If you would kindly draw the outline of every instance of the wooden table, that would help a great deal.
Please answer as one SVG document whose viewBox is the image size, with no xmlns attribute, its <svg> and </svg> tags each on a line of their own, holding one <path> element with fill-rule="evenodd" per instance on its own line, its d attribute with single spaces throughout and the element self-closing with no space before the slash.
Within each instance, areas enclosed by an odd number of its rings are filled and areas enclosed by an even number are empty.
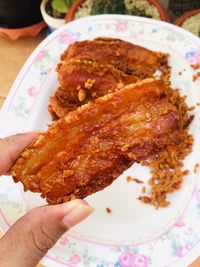
<svg viewBox="0 0 200 267">
<path fill-rule="evenodd" d="M 0 37 L 0 57 L 1 61 L 0 68 L 0 107 L 1 107 L 6 98 L 7 95 L 18 73 L 25 62 L 26 60 L 34 49 L 44 38 L 45 37 L 44 33 L 40 33 L 37 37 L 31 38 L 32 37 L 18 39 L 17 41 L 12 41 L 6 38 L 4 38 Z M 200 256 L 194 263 L 189 266 L 191 267 L 200 267 Z M 200 228 L 200 224 L 199 222 L 199 226 Z M 39 266 L 42 267 L 42 265 Z"/>
<path fill-rule="evenodd" d="M 2 105 L 19 71 L 31 53 L 38 44 L 43 40 L 45 36 L 44 32 L 43 32 L 34 38 L 29 37 L 25 38 L 18 39 L 17 41 L 12 41 L 6 38 L 0 37 L 0 57 L 1 61 L 0 66 L 0 106 Z"/>
</svg>

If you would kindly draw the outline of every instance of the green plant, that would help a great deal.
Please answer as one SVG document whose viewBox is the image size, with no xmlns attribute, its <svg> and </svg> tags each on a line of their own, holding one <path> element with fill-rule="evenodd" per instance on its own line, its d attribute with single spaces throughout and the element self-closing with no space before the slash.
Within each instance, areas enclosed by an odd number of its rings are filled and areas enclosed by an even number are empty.
<svg viewBox="0 0 200 267">
<path fill-rule="evenodd" d="M 151 18 L 151 16 L 146 15 L 145 11 L 143 11 L 136 7 L 133 7 L 131 10 L 127 11 L 127 14 L 130 15 L 138 16 Z"/>
<path fill-rule="evenodd" d="M 124 14 L 126 13 L 126 9 L 125 6 L 124 1 L 114 0 L 95 0 L 93 3 L 92 8 L 91 15 L 102 14 Z"/>
<path fill-rule="evenodd" d="M 60 13 L 67 13 L 69 9 L 75 0 L 52 0 L 52 8 L 56 11 Z"/>
<path fill-rule="evenodd" d="M 104 14 L 125 14 L 139 16 L 149 17 L 151 16 L 147 16 L 144 11 L 141 10 L 136 7 L 134 7 L 130 10 L 127 10 L 126 8 L 123 0 L 94 0 L 93 3 L 92 8 L 91 15 Z"/>
</svg>

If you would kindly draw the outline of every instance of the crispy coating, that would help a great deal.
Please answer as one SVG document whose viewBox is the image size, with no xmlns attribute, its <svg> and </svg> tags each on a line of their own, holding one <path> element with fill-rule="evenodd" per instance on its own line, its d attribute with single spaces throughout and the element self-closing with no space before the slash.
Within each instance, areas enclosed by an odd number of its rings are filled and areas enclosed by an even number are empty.
<svg viewBox="0 0 200 267">
<path fill-rule="evenodd" d="M 132 75 L 127 75 L 122 71 L 116 68 L 112 65 L 106 64 L 100 64 L 99 62 L 95 62 L 77 59 L 71 59 L 66 61 L 65 61 L 59 66 L 58 71 L 58 79 L 60 86 L 52 97 L 50 97 L 50 102 L 49 111 L 53 110 L 57 117 L 60 118 L 66 115 L 70 111 L 77 109 L 79 106 L 106 94 L 112 92 L 121 88 L 125 85 L 136 82 L 136 77 Z"/>
<path fill-rule="evenodd" d="M 167 93 L 167 88 L 162 80 L 158 79 L 148 79 L 134 85 L 129 85 L 117 91 L 99 98 L 95 101 L 87 104 L 51 125 L 47 131 L 39 136 L 35 142 L 28 148 L 24 150 L 12 168 L 11 172 L 15 181 L 20 181 L 24 184 L 24 189 L 42 193 L 42 197 L 46 198 L 47 202 L 52 204 L 65 202 L 74 198 L 83 198 L 104 188 L 109 185 L 125 170 L 135 162 L 139 162 L 145 159 L 163 149 L 169 145 L 173 146 L 180 142 L 182 137 L 181 132 L 183 127 L 180 115 L 176 107 L 169 103 Z"/>
<path fill-rule="evenodd" d="M 92 41 L 88 41 L 76 42 L 74 44 L 70 45 L 68 49 L 63 53 L 61 57 L 61 62 L 71 58 L 76 58 L 94 61 L 111 64 L 118 68 L 126 73 L 135 75 L 140 77 L 143 76 L 143 78 L 149 77 L 154 74 L 155 68 L 159 66 L 167 63 L 167 59 L 166 55 L 159 53 L 154 52 L 149 50 L 145 48 L 119 39 L 109 38 L 97 38 Z"/>
<path fill-rule="evenodd" d="M 152 77 L 157 69 L 160 69 L 164 75 L 169 68 L 167 64 L 167 55 L 151 51 L 145 48 L 117 39 L 99 38 L 92 41 L 75 42 L 65 51 L 61 57 L 61 61 L 57 67 L 59 87 L 53 96 L 50 97 L 49 111 L 53 118 L 54 119 L 60 118 L 64 116 L 70 111 L 76 110 L 80 106 L 94 100 L 99 97 L 120 89 L 125 85 L 130 84 L 142 79 Z"/>
</svg>

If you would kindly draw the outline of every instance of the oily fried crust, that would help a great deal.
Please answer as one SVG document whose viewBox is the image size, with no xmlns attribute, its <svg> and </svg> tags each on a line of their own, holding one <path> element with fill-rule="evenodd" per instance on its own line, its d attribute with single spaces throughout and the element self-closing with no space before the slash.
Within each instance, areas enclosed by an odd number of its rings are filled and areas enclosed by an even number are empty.
<svg viewBox="0 0 200 267">
<path fill-rule="evenodd" d="M 47 202 L 52 204 L 64 202 L 74 198 L 83 198 L 104 188 L 109 185 L 126 169 L 135 162 L 139 162 L 169 145 L 174 145 L 180 142 L 181 138 L 181 130 L 183 127 L 180 115 L 175 107 L 168 102 L 167 91 L 163 81 L 159 80 L 148 79 L 134 85 L 129 85 L 116 92 L 107 95 L 97 99 L 94 103 L 90 103 L 83 106 L 76 111 L 70 113 L 64 118 L 59 120 L 49 127 L 48 131 L 42 133 L 30 147 L 24 150 L 12 168 L 11 172 L 15 182 L 22 181 L 25 190 L 30 190 L 34 192 L 40 192 Z"/>
<path fill-rule="evenodd" d="M 103 63 L 105 62 L 112 65 L 128 74 L 143 76 L 143 78 L 148 77 L 154 73 L 156 67 L 160 66 L 167 63 L 167 56 L 164 54 L 156 53 L 145 48 L 131 43 L 123 40 L 110 38 L 97 38 L 92 41 L 88 41 L 76 42 L 68 47 L 68 48 L 61 56 L 61 61 L 67 60 L 71 58 L 76 58 L 89 60 L 96 61 Z"/>
<path fill-rule="evenodd" d="M 66 115 L 68 112 L 76 109 L 80 106 L 87 103 L 92 100 L 94 100 L 99 97 L 112 92 L 121 88 L 125 85 L 136 82 L 137 79 L 134 76 L 125 74 L 124 72 L 116 68 L 112 65 L 89 61 L 77 59 L 71 59 L 64 62 L 58 66 L 58 79 L 60 86 L 57 90 L 54 95 L 50 97 L 49 111 L 52 112 L 52 111 L 60 118 Z"/>
<path fill-rule="evenodd" d="M 53 118 L 54 119 L 60 118 L 64 116 L 69 112 L 75 110 L 80 106 L 99 97 L 120 89 L 125 85 L 133 83 L 139 80 L 152 77 L 157 69 L 161 70 L 163 74 L 163 77 L 167 75 L 169 68 L 167 64 L 167 55 L 165 54 L 154 52 L 142 47 L 118 39 L 106 38 L 98 38 L 92 41 L 88 41 L 76 42 L 68 47 L 68 49 L 62 54 L 60 62 L 57 67 L 59 87 L 53 96 L 50 97 L 49 111 Z"/>
</svg>

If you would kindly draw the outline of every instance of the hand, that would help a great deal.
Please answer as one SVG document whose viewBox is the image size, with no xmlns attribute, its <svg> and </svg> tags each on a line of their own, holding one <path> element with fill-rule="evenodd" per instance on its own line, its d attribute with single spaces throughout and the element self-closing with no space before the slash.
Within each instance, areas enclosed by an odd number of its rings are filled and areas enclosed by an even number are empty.
<svg viewBox="0 0 200 267">
<path fill-rule="evenodd" d="M 70 202 L 58 205 L 40 207 L 36 208 L 29 212 L 15 223 L 0 240 L 0 267 L 34 267 L 57 241 L 66 231 L 76 224 L 80 222 L 92 213 L 93 209 L 83 200 L 72 200 Z M 18 134 L 4 139 L 0 139 L 0 175 L 8 173 L 20 152 L 36 138 L 38 134 L 36 133 L 28 133 L 24 134 Z"/>
</svg>

